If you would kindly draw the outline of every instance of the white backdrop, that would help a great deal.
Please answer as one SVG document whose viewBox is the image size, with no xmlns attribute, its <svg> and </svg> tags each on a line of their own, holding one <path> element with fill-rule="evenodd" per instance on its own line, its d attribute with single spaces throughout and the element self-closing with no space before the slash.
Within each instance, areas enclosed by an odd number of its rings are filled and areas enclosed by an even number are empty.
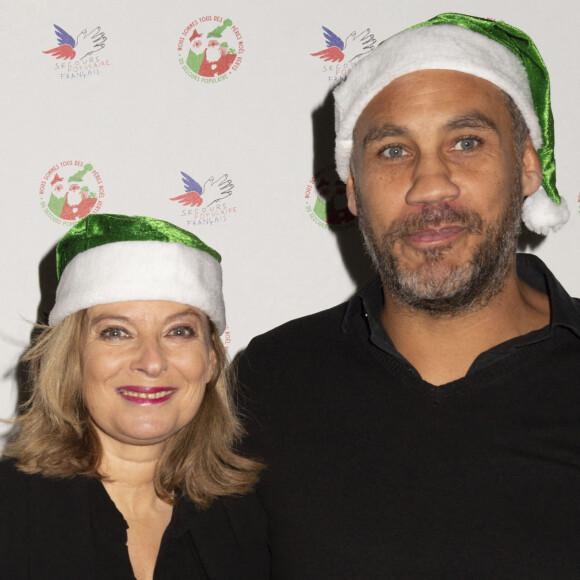
<svg viewBox="0 0 580 580">
<path fill-rule="evenodd" d="M 366 259 L 361 256 L 357 230 L 344 210 L 344 200 L 332 170 L 333 122 L 329 92 L 369 34 L 379 41 L 408 26 L 448 10 L 505 20 L 531 34 L 551 71 L 559 189 L 573 212 L 569 224 L 557 234 L 525 241 L 522 248 L 542 256 L 571 294 L 580 295 L 580 271 L 576 264 L 580 171 L 578 167 L 579 102 L 580 7 L 572 0 L 553 0 L 550 4 L 536 0 L 418 0 L 306 1 L 279 3 L 253 0 L 198 3 L 182 0 L 68 0 L 3 2 L 0 6 L 2 59 L 0 158 L 2 267 L 3 277 L 0 306 L 0 417 L 11 417 L 16 402 L 16 363 L 29 342 L 32 322 L 50 306 L 54 246 L 78 216 L 87 211 L 151 215 L 190 229 L 222 253 L 228 328 L 224 340 L 233 356 L 251 337 L 289 319 L 329 307 L 347 298 L 369 273 Z M 227 52 L 214 79 L 196 56 L 212 38 Z M 343 61 L 331 62 L 312 55 L 326 48 L 323 26 L 346 42 Z M 190 177 L 189 197 L 202 205 L 185 206 L 172 199 L 186 193 L 181 172 Z"/>
</svg>

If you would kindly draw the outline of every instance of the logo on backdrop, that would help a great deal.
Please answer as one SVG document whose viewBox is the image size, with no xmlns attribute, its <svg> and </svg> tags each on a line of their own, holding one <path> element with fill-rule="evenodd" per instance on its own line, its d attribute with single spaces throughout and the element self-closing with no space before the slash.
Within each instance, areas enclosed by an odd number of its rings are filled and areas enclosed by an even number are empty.
<svg viewBox="0 0 580 580">
<path fill-rule="evenodd" d="M 226 351 L 227 352 L 228 352 L 231 345 L 231 332 L 229 326 L 226 325 L 226 328 L 222 337 L 221 336 L 222 344 L 223 344 Z"/>
<path fill-rule="evenodd" d="M 96 213 L 100 210 L 105 193 L 100 174 L 91 164 L 80 161 L 67 160 L 54 164 L 44 175 L 39 188 L 40 204 L 44 212 L 52 221 L 64 225 L 71 225 L 75 221 L 91 213 Z"/>
<path fill-rule="evenodd" d="M 344 36 L 344 40 L 328 28 L 323 26 L 322 29 L 326 48 L 310 54 L 328 63 L 322 66 L 322 70 L 328 77 L 329 83 L 337 83 L 345 79 L 351 67 L 353 61 L 360 57 L 365 55 L 374 49 L 376 40 L 369 27 L 361 32 L 353 31 Z"/>
<path fill-rule="evenodd" d="M 182 171 L 181 173 L 183 185 L 185 192 L 169 199 L 182 205 L 180 216 L 185 218 L 187 226 L 215 225 L 226 222 L 232 214 L 237 213 L 237 207 L 231 204 L 229 198 L 233 195 L 234 185 L 228 174 L 224 174 L 217 178 L 211 176 L 205 181 L 203 186 L 188 174 Z"/>
<path fill-rule="evenodd" d="M 86 28 L 76 35 L 76 39 L 61 27 L 55 24 L 56 41 L 58 45 L 42 52 L 55 58 L 54 69 L 62 80 L 69 80 L 84 79 L 99 75 L 104 67 L 110 66 L 109 61 L 96 54 L 105 48 L 107 38 L 99 26 L 89 32 Z"/>
<path fill-rule="evenodd" d="M 320 227 L 327 229 L 340 229 L 352 225 L 355 219 L 347 207 L 346 186 L 338 177 L 334 166 L 327 166 L 316 173 L 310 180 L 306 188 L 304 196 L 306 210 L 311 220 Z"/>
<path fill-rule="evenodd" d="M 216 83 L 227 79 L 240 65 L 245 51 L 242 36 L 238 28 L 231 19 L 218 16 L 203 16 L 192 21 L 183 31 L 178 42 L 178 61 L 182 69 L 188 76 L 201 83 Z"/>
</svg>

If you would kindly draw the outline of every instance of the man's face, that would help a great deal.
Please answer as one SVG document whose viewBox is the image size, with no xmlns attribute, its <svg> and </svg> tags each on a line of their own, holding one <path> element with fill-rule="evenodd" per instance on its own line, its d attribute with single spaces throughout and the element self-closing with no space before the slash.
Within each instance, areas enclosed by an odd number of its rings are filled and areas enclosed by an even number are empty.
<svg viewBox="0 0 580 580">
<path fill-rule="evenodd" d="M 485 303 L 501 290 L 514 260 L 523 196 L 535 192 L 542 177 L 529 178 L 527 168 L 536 156 L 530 143 L 526 145 L 522 163 L 515 153 L 512 119 L 506 107 L 504 94 L 492 84 L 472 75 L 453 71 L 431 70 L 412 73 L 395 80 L 375 96 L 360 116 L 354 131 L 353 172 L 346 185 L 350 211 L 358 215 L 365 243 L 386 288 L 397 302 L 428 312 L 453 314 Z"/>
</svg>

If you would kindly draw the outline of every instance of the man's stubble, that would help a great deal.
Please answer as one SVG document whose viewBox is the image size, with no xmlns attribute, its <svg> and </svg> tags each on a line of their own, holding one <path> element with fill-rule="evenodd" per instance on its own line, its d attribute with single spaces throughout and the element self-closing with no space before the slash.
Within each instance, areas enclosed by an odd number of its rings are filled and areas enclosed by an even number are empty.
<svg viewBox="0 0 580 580">
<path fill-rule="evenodd" d="M 355 188 L 360 227 L 366 249 L 371 258 L 385 289 L 397 304 L 434 315 L 453 315 L 484 307 L 504 288 L 510 269 L 514 262 L 521 225 L 521 211 L 523 200 L 519 166 L 508 193 L 509 199 L 505 209 L 496 221 L 485 226 L 481 216 L 473 210 L 457 209 L 446 203 L 435 206 L 425 206 L 421 214 L 414 215 L 391 225 L 387 231 L 377 237 L 365 213 L 361 192 Z M 482 236 L 469 262 L 446 265 L 445 259 L 452 245 L 423 250 L 423 263 L 414 270 L 403 267 L 396 251 L 396 244 L 404 236 L 429 227 L 438 227 L 442 225 L 461 225 L 472 235 Z"/>
</svg>

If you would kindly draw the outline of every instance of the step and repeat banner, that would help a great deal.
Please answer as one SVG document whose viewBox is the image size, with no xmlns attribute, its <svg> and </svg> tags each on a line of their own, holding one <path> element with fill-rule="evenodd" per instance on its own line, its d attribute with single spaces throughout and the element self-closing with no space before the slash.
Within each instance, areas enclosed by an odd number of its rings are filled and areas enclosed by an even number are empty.
<svg viewBox="0 0 580 580">
<path fill-rule="evenodd" d="M 222 254 L 228 326 L 223 339 L 232 357 L 254 336 L 292 318 L 324 309 L 344 300 L 370 276 L 370 266 L 361 247 L 356 222 L 346 208 L 345 190 L 333 167 L 334 127 L 332 89 L 348 73 L 353 61 L 372 51 L 383 38 L 447 10 L 506 20 L 531 34 L 551 71 L 559 190 L 571 208 L 571 220 L 563 230 L 547 237 L 523 236 L 520 249 L 540 255 L 572 294 L 580 295 L 580 270 L 578 266 L 580 167 L 580 116 L 577 110 L 580 99 L 580 9 L 574 1 L 489 0 L 485 2 L 447 0 L 319 1 L 268 2 L 259 0 L 232 1 L 85 0 L 21 1 L 0 3 L 0 36 L 2 45 L 0 152 L 2 277 L 0 311 L 0 418 L 11 418 L 18 400 L 19 358 L 29 343 L 34 321 L 44 319 L 53 304 L 55 283 L 54 246 L 76 220 L 88 214 L 102 212 L 155 216 L 192 231 Z"/>
</svg>

